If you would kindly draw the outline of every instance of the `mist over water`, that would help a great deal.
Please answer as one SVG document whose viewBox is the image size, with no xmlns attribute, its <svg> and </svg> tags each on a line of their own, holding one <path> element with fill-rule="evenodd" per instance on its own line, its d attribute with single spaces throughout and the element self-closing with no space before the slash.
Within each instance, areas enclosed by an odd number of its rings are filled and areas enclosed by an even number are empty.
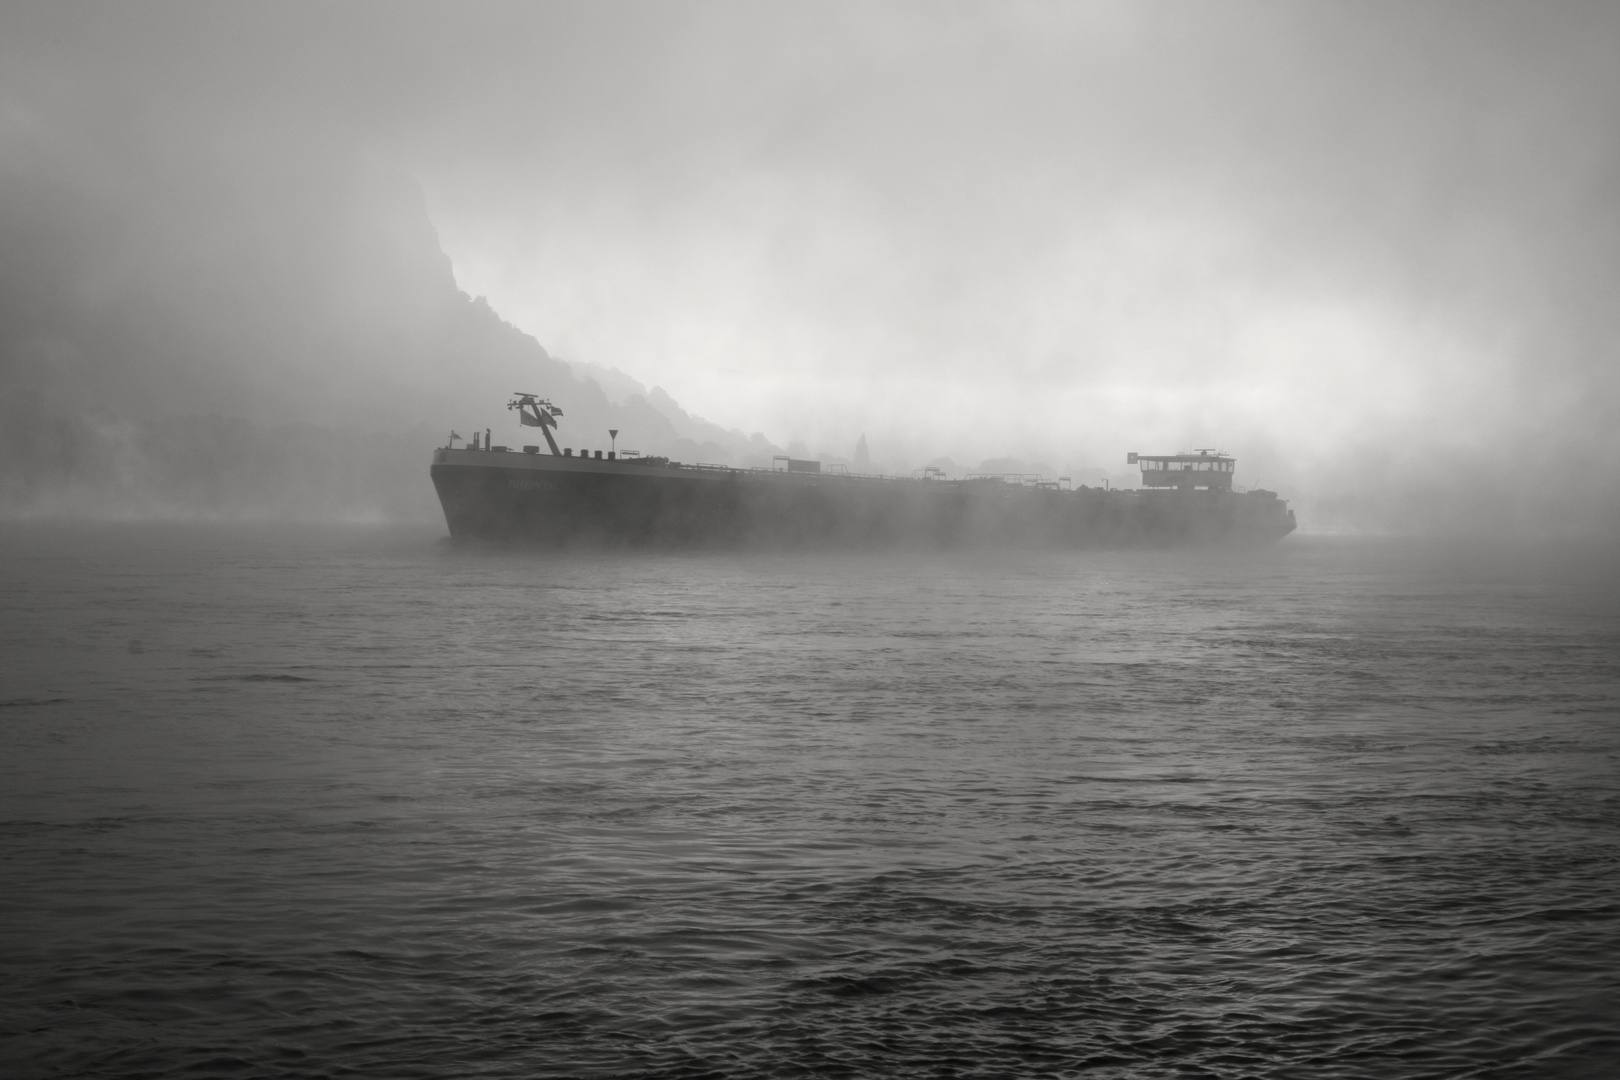
<svg viewBox="0 0 1620 1080">
<path fill-rule="evenodd" d="M 753 1077 L 792 1076 L 1609 1077 L 1620 996 L 1620 305 L 1620 8 L 1613 5 L 717 3 L 138 5 L 0 6 L 0 1072 L 7 1076 Z M 433 450 L 463 436 L 517 449 L 541 439 L 503 407 L 515 391 L 561 406 L 560 446 L 765 468 L 782 454 L 902 477 L 925 467 L 1131 484 L 1126 455 L 1215 446 L 1236 458 L 1235 486 L 1279 492 L 1302 529 L 1260 551 L 500 552 L 450 544 L 428 471 Z"/>
<path fill-rule="evenodd" d="M 26 528 L 1 533 L 0 847 L 6 866 L 2 1056 L 11 1075 L 538 1076 L 860 1075 L 1605 1076 L 1615 1058 L 1620 834 L 1620 580 L 1611 550 L 1293 538 L 1261 554 L 1028 553 L 747 556 L 478 553 L 437 543 L 439 529 Z"/>
<path fill-rule="evenodd" d="M 1063 475 L 1117 471 L 1126 454 L 1218 445 L 1238 457 L 1240 484 L 1278 489 L 1310 527 L 1435 534 L 1607 535 L 1620 526 L 1620 325 L 1620 207 L 1612 183 L 1620 156 L 1620 30 L 1613 5 L 1233 5 L 692 5 L 9 5 L 0 16 L 0 513 L 10 516 L 422 517 L 409 486 L 423 456 L 451 432 L 500 428 L 511 391 L 550 395 L 593 448 L 619 429 L 630 447 L 689 461 L 755 464 L 778 453 L 848 459 L 864 435 L 875 467 L 904 474 L 935 460 L 1044 462 Z"/>
</svg>

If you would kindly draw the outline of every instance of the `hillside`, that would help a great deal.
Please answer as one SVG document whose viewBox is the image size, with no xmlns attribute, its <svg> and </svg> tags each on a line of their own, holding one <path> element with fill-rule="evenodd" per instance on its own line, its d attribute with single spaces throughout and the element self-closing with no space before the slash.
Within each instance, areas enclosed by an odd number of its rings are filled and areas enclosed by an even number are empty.
<svg viewBox="0 0 1620 1080">
<path fill-rule="evenodd" d="M 613 397 L 458 287 L 414 181 L 356 157 L 337 155 L 288 163 L 233 156 L 214 148 L 209 153 L 127 159 L 116 177 L 90 170 L 66 155 L 42 153 L 0 178 L 0 515 L 433 518 L 438 510 L 425 474 L 429 451 L 450 433 L 494 428 L 497 442 L 528 441 L 503 405 L 515 389 L 546 394 L 565 407 L 564 443 L 606 446 L 609 427 L 621 430 L 619 445 L 683 459 L 747 464 L 767 461 L 777 448 L 691 417 L 660 392 Z"/>
</svg>

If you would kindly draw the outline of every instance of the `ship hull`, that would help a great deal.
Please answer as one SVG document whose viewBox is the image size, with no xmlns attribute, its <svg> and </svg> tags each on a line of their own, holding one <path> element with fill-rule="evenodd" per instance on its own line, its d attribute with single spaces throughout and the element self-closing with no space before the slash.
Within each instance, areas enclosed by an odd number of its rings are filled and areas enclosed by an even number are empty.
<svg viewBox="0 0 1620 1080">
<path fill-rule="evenodd" d="M 793 473 L 468 450 L 438 450 L 430 470 L 453 539 L 560 546 L 880 547 L 885 546 L 973 547 L 1002 546 L 1112 547 L 1270 544 L 1293 530 L 1295 518 L 1284 502 L 1268 495 L 1201 490 L 1176 491 L 1060 490 L 985 480 L 956 481 Z"/>
</svg>

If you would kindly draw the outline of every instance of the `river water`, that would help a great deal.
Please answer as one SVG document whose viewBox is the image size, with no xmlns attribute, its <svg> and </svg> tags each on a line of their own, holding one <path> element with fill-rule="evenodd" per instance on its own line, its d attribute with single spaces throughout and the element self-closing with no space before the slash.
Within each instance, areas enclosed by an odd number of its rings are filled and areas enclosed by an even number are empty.
<svg viewBox="0 0 1620 1080">
<path fill-rule="evenodd" d="M 1471 546 L 1299 536 L 1251 555 L 1147 553 L 547 555 L 456 550 L 431 528 L 7 525 L 0 534 L 0 1061 L 7 1076 L 747 1077 L 766 1076 L 1610 1077 L 1620 1044 L 1620 561 L 1580 547 Z"/>
</svg>

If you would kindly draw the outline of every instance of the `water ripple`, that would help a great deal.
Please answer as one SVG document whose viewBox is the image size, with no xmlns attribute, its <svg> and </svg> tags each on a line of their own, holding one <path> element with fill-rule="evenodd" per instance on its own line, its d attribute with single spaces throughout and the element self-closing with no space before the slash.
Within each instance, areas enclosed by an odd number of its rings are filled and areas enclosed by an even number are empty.
<svg viewBox="0 0 1620 1080">
<path fill-rule="evenodd" d="M 6 537 L 0 597 L 7 752 L 0 761 L 1 1063 L 15 1076 L 764 1077 L 1607 1077 L 1620 1054 L 1620 614 L 1607 569 L 1565 558 L 1450 561 L 1424 547 L 1295 538 L 1262 557 L 1149 555 L 615 557 L 468 554 L 376 533 L 271 537 L 183 529 L 155 543 L 21 530 Z"/>
</svg>

